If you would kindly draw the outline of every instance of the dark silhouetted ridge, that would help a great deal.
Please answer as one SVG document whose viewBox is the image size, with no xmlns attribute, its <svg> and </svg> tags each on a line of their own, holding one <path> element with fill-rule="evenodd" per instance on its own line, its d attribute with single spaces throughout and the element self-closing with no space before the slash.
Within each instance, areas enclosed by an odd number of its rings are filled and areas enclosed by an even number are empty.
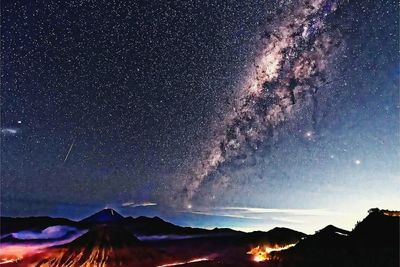
<svg viewBox="0 0 400 267">
<path fill-rule="evenodd" d="M 121 222 L 124 218 L 124 217 L 114 210 L 112 209 L 107 208 L 100 211 L 80 221 L 79 223 L 86 225 L 106 224 L 115 223 Z"/>
<path fill-rule="evenodd" d="M 104 224 L 92 227 L 88 232 L 71 242 L 51 249 L 43 260 L 36 266 L 108 266 L 112 267 L 117 266 L 127 266 L 138 267 L 157 266 L 159 261 L 164 258 L 163 253 L 146 245 L 136 238 L 131 232 L 117 224 Z"/>
<path fill-rule="evenodd" d="M 109 248 L 114 247 L 118 248 L 123 247 L 128 247 L 135 246 L 140 244 L 140 242 L 132 233 L 125 229 L 125 228 L 113 225 L 100 225 L 92 228 L 86 233 L 81 236 L 68 244 L 68 247 L 79 247 L 92 248 L 96 247 L 105 248 Z"/>
</svg>

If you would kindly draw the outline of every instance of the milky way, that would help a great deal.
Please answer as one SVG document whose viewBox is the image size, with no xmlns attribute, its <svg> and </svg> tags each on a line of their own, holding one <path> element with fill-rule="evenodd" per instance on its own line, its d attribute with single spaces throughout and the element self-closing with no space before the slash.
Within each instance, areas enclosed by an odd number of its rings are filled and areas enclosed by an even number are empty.
<svg viewBox="0 0 400 267">
<path fill-rule="evenodd" d="M 180 225 L 203 227 L 231 227 L 256 230 L 280 226 L 312 232 L 329 223 L 349 228 L 371 207 L 396 209 L 400 173 L 399 82 L 399 6 L 396 0 L 365 0 L 361 1 L 329 0 L 258 0 L 230 1 L 201 0 L 169 1 L 53 1 L 34 0 L 30 1 L 3 1 L 1 12 L 1 101 L 0 191 L 2 216 L 50 216 L 80 219 L 105 207 L 112 207 L 124 214 L 135 216 L 157 216 Z M 325 210 L 330 212 L 313 216 L 279 212 L 290 209 Z M 341 216 L 342 223 L 333 217 L 344 211 L 355 217 Z M 255 208 L 269 211 L 255 214 Z"/>
<path fill-rule="evenodd" d="M 316 1 L 298 1 L 286 8 L 273 21 L 268 22 L 261 39 L 258 56 L 249 70 L 247 77 L 238 91 L 233 96 L 233 109 L 227 113 L 218 127 L 214 127 L 212 137 L 205 150 L 205 156 L 186 177 L 184 203 L 188 205 L 207 177 L 224 164 L 232 161 L 240 157 L 251 157 L 263 143 L 273 139 L 276 129 L 286 121 L 290 121 L 295 117 L 298 110 L 307 103 L 312 102 L 315 94 L 327 81 L 329 67 L 333 57 L 342 45 L 339 31 L 328 27 L 326 21 L 331 13 L 337 9 L 337 3 L 333 1 L 314 0 Z"/>
</svg>

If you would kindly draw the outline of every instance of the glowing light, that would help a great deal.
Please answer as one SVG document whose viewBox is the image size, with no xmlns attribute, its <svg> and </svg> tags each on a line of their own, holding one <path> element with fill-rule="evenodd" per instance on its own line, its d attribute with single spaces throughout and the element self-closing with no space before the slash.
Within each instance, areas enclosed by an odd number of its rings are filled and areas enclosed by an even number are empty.
<svg viewBox="0 0 400 267">
<path fill-rule="evenodd" d="M 305 136 L 309 138 L 312 137 L 313 133 L 311 131 L 307 131 L 309 132 L 306 132 Z"/>
<path fill-rule="evenodd" d="M 158 267 L 164 267 L 175 266 L 188 264 L 193 263 L 208 261 L 210 261 L 210 259 L 206 258 L 195 258 L 197 259 L 188 260 L 190 261 L 176 262 L 170 263 L 157 266 Z"/>
<path fill-rule="evenodd" d="M 355 160 L 355 162 L 354 162 L 356 165 L 360 165 L 361 164 L 361 160 L 357 160 L 359 159 Z"/>
<path fill-rule="evenodd" d="M 252 260 L 256 262 L 259 262 L 269 260 L 271 259 L 270 253 L 272 252 L 285 250 L 290 248 L 296 245 L 296 243 L 292 244 L 291 244 L 283 246 L 275 245 L 273 246 L 265 245 L 261 247 L 259 246 L 253 248 L 249 251 L 246 253 L 253 256 Z"/>
<path fill-rule="evenodd" d="M 387 210 L 383 211 L 383 214 L 387 216 L 398 217 L 400 217 L 400 211 L 392 211 Z"/>
<path fill-rule="evenodd" d="M 12 259 L 16 260 L 17 259 L 21 259 L 27 255 L 30 254 L 34 253 L 43 247 L 41 247 L 38 245 L 1 245 L 0 248 L 0 255 L 1 259 L 0 264 L 4 264 L 6 260 L 7 262 Z"/>
<path fill-rule="evenodd" d="M 0 264 L 6 264 L 12 262 L 17 262 L 30 255 L 38 253 L 47 248 L 53 246 L 61 245 L 72 241 L 82 234 L 87 231 L 82 231 L 72 236 L 67 239 L 50 242 L 39 244 L 0 244 Z"/>
<path fill-rule="evenodd" d="M 18 130 L 19 129 L 13 128 L 2 128 L 1 131 L 3 134 L 8 135 L 13 135 L 17 134 Z"/>
<path fill-rule="evenodd" d="M 188 209 L 192 209 L 192 205 L 190 204 L 188 204 L 187 207 Z"/>
<path fill-rule="evenodd" d="M 18 258 L 14 259 L 2 258 L 4 259 L 0 259 L 0 265 L 5 264 L 11 263 L 15 263 L 21 260 L 23 258 Z"/>
</svg>

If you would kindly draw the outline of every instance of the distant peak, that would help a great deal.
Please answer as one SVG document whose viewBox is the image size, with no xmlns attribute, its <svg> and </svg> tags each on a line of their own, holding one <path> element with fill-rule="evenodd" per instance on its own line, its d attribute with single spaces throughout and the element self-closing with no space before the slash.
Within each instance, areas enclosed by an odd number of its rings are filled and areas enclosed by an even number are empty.
<svg viewBox="0 0 400 267">
<path fill-rule="evenodd" d="M 124 217 L 118 213 L 118 212 L 111 208 L 106 208 L 96 213 L 97 214 L 108 214 L 110 216 Z"/>
<path fill-rule="evenodd" d="M 156 216 L 152 218 L 159 221 L 163 221 L 164 223 L 164 220 L 157 216 Z"/>
<path fill-rule="evenodd" d="M 106 208 L 101 211 L 105 212 L 109 212 L 112 214 L 110 215 L 114 215 L 115 214 L 113 213 L 118 214 L 114 209 L 110 208 Z"/>
<path fill-rule="evenodd" d="M 106 208 L 82 220 L 81 222 L 88 223 L 92 223 L 96 224 L 101 223 L 108 223 L 117 222 L 123 219 L 124 217 L 118 213 L 118 212 L 113 209 L 110 208 Z"/>
<path fill-rule="evenodd" d="M 377 208 L 371 208 L 368 212 L 369 214 L 376 215 L 382 215 L 382 214 L 387 216 L 396 217 L 400 217 L 400 211 L 396 210 L 381 209 Z"/>
<path fill-rule="evenodd" d="M 81 247 L 86 247 L 94 244 L 99 247 L 114 247 L 133 246 L 141 243 L 131 232 L 130 232 L 124 228 L 113 225 L 101 225 L 93 227 L 90 230 L 72 242 L 66 245 L 66 246 L 78 248 Z"/>
<path fill-rule="evenodd" d="M 329 224 L 331 225 L 328 225 L 319 231 L 335 231 L 340 228 L 334 227 L 336 226 Z"/>
<path fill-rule="evenodd" d="M 322 229 L 316 232 L 319 233 L 333 233 L 338 234 L 345 235 L 349 234 L 349 231 L 339 228 L 333 225 L 329 225 L 327 226 Z"/>
<path fill-rule="evenodd" d="M 269 231 L 278 231 L 291 230 L 291 229 L 284 227 L 275 227 Z"/>
</svg>

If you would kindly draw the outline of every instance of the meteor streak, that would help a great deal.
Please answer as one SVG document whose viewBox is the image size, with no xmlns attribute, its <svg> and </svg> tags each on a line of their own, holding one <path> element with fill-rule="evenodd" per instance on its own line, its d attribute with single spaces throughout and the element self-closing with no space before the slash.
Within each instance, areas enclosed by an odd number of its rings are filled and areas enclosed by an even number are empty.
<svg viewBox="0 0 400 267">
<path fill-rule="evenodd" d="M 65 163 L 66 161 L 67 160 L 72 149 L 74 145 L 75 140 L 74 140 L 71 145 L 66 156 L 64 160 Z"/>
</svg>

